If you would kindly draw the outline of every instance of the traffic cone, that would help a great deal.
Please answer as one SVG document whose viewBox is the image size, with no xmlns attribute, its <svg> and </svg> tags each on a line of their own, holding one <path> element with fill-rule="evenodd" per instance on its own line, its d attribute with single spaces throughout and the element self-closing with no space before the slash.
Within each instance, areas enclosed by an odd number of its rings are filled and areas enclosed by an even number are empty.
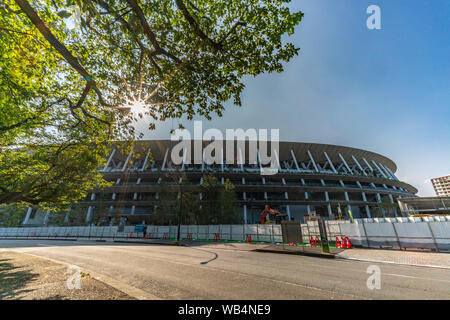
<svg viewBox="0 0 450 320">
<path fill-rule="evenodd" d="M 352 248 L 352 245 L 348 237 L 348 236 L 345 237 L 346 243 L 346 247 L 347 249 Z"/>
</svg>

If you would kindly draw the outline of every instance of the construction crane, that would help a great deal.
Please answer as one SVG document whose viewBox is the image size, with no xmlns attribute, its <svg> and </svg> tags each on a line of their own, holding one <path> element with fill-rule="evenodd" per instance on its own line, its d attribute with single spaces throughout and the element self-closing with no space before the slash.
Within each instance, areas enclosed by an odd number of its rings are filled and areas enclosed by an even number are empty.
<svg viewBox="0 0 450 320">
<path fill-rule="evenodd" d="M 280 224 L 282 220 L 286 220 L 287 215 L 283 214 L 279 211 L 274 209 L 272 209 L 267 205 L 266 205 L 260 216 L 260 224 L 268 224 L 273 223 Z"/>
</svg>

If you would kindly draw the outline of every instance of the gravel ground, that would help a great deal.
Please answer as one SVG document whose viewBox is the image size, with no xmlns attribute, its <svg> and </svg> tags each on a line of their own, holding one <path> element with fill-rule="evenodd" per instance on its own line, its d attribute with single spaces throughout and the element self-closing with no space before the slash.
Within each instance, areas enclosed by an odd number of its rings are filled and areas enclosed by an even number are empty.
<svg viewBox="0 0 450 320">
<path fill-rule="evenodd" d="M 81 271 L 75 274 L 73 268 L 71 269 L 65 265 L 30 255 L 14 252 L 0 252 L 0 300 L 128 300 L 134 298 L 100 281 L 93 278 L 87 273 Z M 80 289 L 76 289 L 77 285 L 77 278 L 79 279 Z M 67 283 L 69 278 L 74 279 L 68 283 L 72 289 L 69 289 Z"/>
</svg>

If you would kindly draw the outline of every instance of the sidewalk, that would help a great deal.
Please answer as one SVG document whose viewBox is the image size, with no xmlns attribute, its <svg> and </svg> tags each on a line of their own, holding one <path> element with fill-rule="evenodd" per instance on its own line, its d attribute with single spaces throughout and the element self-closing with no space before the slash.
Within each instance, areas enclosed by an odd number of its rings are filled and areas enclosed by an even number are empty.
<svg viewBox="0 0 450 320">
<path fill-rule="evenodd" d="M 333 248 L 329 248 L 330 253 L 323 253 L 321 247 L 302 246 L 298 246 L 278 245 L 274 244 L 272 245 L 268 245 L 264 247 L 260 248 L 256 248 L 255 251 L 262 252 L 278 253 L 285 254 L 291 254 L 311 256 L 325 258 L 335 258 L 336 254 L 344 250 L 345 249 Z"/>
<path fill-rule="evenodd" d="M 135 298 L 99 280 L 92 274 L 80 271 L 78 276 L 80 281 L 78 283 L 75 265 L 70 268 L 64 264 L 51 261 L 45 258 L 42 258 L 27 254 L 9 251 L 0 251 L 0 300 L 126 300 Z M 72 281 L 70 281 L 71 287 L 67 284 L 72 276 Z"/>
<path fill-rule="evenodd" d="M 346 250 L 336 255 L 336 258 L 371 262 L 390 263 L 415 266 L 433 267 L 438 268 L 450 269 L 450 253 L 417 252 L 393 250 L 365 249 L 353 248 L 355 249 Z"/>
</svg>

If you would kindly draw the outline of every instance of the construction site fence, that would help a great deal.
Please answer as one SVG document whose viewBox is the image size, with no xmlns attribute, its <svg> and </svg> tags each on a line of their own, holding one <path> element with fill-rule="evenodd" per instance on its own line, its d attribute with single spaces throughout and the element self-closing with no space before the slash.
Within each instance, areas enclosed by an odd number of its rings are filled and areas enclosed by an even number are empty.
<svg viewBox="0 0 450 320">
<path fill-rule="evenodd" d="M 355 219 L 354 221 L 330 220 L 325 221 L 329 243 L 333 244 L 336 238 L 348 236 L 354 246 L 377 248 L 398 248 L 402 249 L 411 248 L 430 249 L 438 251 L 450 251 L 450 216 L 432 217 L 384 218 Z M 128 239 L 132 238 L 163 239 L 177 239 L 178 226 L 154 226 L 148 225 L 145 233 L 135 231 L 135 226 L 125 226 L 121 228 L 117 226 L 106 226 L 34 227 L 0 228 L 0 239 L 74 239 L 78 238 L 99 239 Z M 182 225 L 180 229 L 180 239 L 198 241 L 244 241 L 278 243 L 282 243 L 281 225 L 273 224 L 249 224 L 245 225 Z M 305 224 L 301 224 L 303 243 L 309 243 L 311 238 L 315 238 L 320 235 L 317 221 L 309 221 Z"/>
<path fill-rule="evenodd" d="M 349 237 L 353 245 L 371 248 L 388 248 L 411 249 L 428 249 L 440 252 L 441 251 L 450 251 L 450 216 L 432 216 L 428 217 L 408 217 L 360 219 L 355 219 L 353 223 L 349 221 L 342 221 L 339 223 L 340 231 Z"/>
<path fill-rule="evenodd" d="M 117 226 L 99 226 L 37 227 L 0 228 L 0 238 L 5 239 L 70 239 L 74 238 L 105 239 L 111 238 L 116 239 L 141 239 L 145 238 L 150 239 L 176 239 L 178 232 L 178 226 L 155 226 L 149 225 L 146 230 L 146 234 L 139 232 L 135 232 L 135 226 L 124 226 L 122 229 Z M 277 243 L 282 243 L 282 238 L 281 225 L 273 224 L 249 224 L 245 225 L 182 225 L 180 228 L 180 239 L 184 240 L 203 241 L 243 241 Z M 302 225 L 303 243 L 309 243 L 310 236 L 315 236 L 319 234 L 317 222 Z M 330 237 L 341 236 L 339 226 L 339 222 L 333 221 L 327 221 L 327 227 Z"/>
</svg>

